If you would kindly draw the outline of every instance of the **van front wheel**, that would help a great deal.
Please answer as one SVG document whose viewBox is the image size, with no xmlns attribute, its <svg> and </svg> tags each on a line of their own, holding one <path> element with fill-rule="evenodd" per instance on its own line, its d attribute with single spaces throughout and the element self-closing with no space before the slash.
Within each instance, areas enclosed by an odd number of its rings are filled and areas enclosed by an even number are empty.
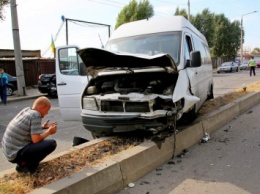
<svg viewBox="0 0 260 194">
<path fill-rule="evenodd" d="M 207 100 L 214 99 L 213 86 L 211 85 L 209 94 Z"/>
<path fill-rule="evenodd" d="M 187 113 L 183 113 L 183 115 L 180 120 L 182 121 L 180 122 L 184 124 L 187 125 L 193 122 L 197 117 L 196 109 L 196 105 L 194 105 Z"/>
</svg>

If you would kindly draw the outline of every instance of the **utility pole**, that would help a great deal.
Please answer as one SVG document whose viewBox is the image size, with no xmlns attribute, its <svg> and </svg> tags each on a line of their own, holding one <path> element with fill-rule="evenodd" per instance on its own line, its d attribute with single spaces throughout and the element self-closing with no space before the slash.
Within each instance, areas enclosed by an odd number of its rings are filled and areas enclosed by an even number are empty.
<svg viewBox="0 0 260 194">
<path fill-rule="evenodd" d="M 243 62 L 243 17 L 250 14 L 256 13 L 258 11 L 252 11 L 254 12 L 247 13 L 242 15 L 241 18 L 241 35 L 240 39 L 241 43 L 240 44 L 240 49 L 241 53 L 240 56 L 241 54 L 240 60 L 240 64 L 244 63 Z"/>
<path fill-rule="evenodd" d="M 24 96 L 26 95 L 26 91 L 24 75 L 23 65 L 21 49 L 20 42 L 19 31 L 18 22 L 17 11 L 17 7 L 16 0 L 10 0 L 11 15 L 12 21 L 13 42 L 14 44 L 15 63 L 15 65 L 18 88 L 18 92 L 19 96 Z"/>
<path fill-rule="evenodd" d="M 188 21 L 190 21 L 190 1 L 188 0 Z"/>
</svg>

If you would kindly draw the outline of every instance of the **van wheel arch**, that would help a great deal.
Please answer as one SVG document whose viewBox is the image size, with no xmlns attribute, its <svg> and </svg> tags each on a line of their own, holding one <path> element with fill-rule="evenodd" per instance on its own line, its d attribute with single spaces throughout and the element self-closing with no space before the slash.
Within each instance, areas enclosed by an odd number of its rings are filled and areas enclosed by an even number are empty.
<svg viewBox="0 0 260 194">
<path fill-rule="evenodd" d="M 207 99 L 207 100 L 214 99 L 213 85 L 212 83 L 210 86 L 209 93 Z"/>
<path fill-rule="evenodd" d="M 190 124 L 191 123 L 197 118 L 196 105 L 195 103 L 194 105 L 188 112 L 184 113 L 183 114 L 180 120 L 180 122 L 186 125 Z"/>
</svg>

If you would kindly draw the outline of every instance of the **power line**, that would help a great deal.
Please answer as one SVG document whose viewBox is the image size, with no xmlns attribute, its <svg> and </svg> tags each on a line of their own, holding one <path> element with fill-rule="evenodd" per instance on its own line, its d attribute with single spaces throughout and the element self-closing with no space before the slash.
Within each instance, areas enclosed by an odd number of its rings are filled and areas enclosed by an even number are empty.
<svg viewBox="0 0 260 194">
<path fill-rule="evenodd" d="M 155 0 L 157 1 L 165 3 L 168 3 L 174 5 L 185 5 L 187 4 L 174 3 L 169 1 L 161 0 Z"/>
<path fill-rule="evenodd" d="M 89 27 L 100 28 L 104 28 L 104 26 L 99 26 L 95 24 L 89 24 L 81 22 L 71 21 L 70 20 L 68 21 L 76 25 L 84 27 Z"/>
<path fill-rule="evenodd" d="M 101 1 L 93 0 L 89 0 L 87 1 L 92 1 L 93 2 L 102 4 L 115 7 L 123 8 L 123 6 L 119 6 L 114 4 L 106 3 Z M 122 5 L 123 5 L 123 4 L 122 3 Z"/>
</svg>

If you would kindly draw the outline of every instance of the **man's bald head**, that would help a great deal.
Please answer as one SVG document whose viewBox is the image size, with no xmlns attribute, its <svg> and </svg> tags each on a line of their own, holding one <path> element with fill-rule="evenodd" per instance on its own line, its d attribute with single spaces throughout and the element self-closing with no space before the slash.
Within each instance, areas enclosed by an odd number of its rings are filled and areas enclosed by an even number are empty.
<svg viewBox="0 0 260 194">
<path fill-rule="evenodd" d="M 34 101 L 32 108 L 33 109 L 39 112 L 40 112 L 40 113 L 42 117 L 43 118 L 48 112 L 51 107 L 51 103 L 49 99 L 46 97 L 43 96 L 38 98 Z"/>
</svg>

